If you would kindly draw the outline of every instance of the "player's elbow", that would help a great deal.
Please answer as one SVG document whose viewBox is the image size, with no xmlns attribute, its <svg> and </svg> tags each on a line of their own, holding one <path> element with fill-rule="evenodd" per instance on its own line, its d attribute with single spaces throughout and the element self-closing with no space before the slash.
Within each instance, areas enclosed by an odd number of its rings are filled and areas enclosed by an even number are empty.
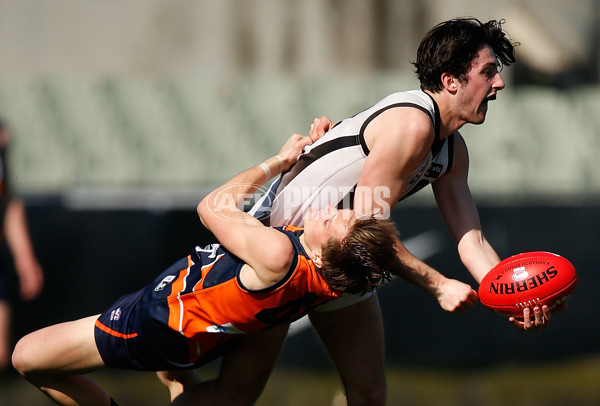
<svg viewBox="0 0 600 406">
<path fill-rule="evenodd" d="M 487 244 L 487 242 L 483 234 L 480 230 L 471 230 L 462 237 L 458 242 L 457 248 L 460 256 L 463 261 L 467 260 L 475 255 L 483 249 Z"/>
<path fill-rule="evenodd" d="M 205 221 L 208 210 L 206 200 L 206 196 L 205 198 L 201 200 L 197 206 L 197 213 L 203 225 L 206 226 L 206 222 Z"/>
</svg>

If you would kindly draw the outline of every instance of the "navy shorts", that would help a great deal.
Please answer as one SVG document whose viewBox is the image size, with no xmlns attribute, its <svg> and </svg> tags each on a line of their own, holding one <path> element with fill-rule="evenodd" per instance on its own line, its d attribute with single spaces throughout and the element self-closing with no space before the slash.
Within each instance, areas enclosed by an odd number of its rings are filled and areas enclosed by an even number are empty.
<svg viewBox="0 0 600 406">
<path fill-rule="evenodd" d="M 108 367 L 150 371 L 196 368 L 221 355 L 225 348 L 220 348 L 208 353 L 200 360 L 190 363 L 190 344 L 186 338 L 160 321 L 168 317 L 168 309 L 161 300 L 157 300 L 154 288 L 168 275 L 179 271 L 187 265 L 187 259 L 183 258 L 175 263 L 161 274 L 148 286 L 134 293 L 120 297 L 96 320 L 95 333 L 95 339 L 97 347 L 104 362 Z"/>
</svg>

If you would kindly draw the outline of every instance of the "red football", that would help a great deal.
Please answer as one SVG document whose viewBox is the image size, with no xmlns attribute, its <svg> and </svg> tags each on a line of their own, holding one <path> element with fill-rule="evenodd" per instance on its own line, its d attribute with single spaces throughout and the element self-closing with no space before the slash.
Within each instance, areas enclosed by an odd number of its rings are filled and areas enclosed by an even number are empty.
<svg viewBox="0 0 600 406">
<path fill-rule="evenodd" d="M 523 309 L 538 306 L 548 305 L 551 310 L 565 301 L 574 290 L 577 283 L 577 275 L 572 263 L 563 257 L 553 253 L 536 251 L 519 254 L 508 258 L 500 262 L 485 275 L 478 289 L 479 298 L 482 304 L 496 312 L 523 319 Z"/>
</svg>

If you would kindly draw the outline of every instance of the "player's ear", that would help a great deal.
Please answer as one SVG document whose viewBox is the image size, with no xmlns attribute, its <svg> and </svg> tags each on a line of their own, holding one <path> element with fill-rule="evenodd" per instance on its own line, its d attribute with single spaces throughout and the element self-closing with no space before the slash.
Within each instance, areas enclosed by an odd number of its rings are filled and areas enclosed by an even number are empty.
<svg viewBox="0 0 600 406">
<path fill-rule="evenodd" d="M 309 255 L 316 267 L 321 268 L 323 264 L 321 253 L 320 251 L 318 252 L 312 251 L 312 249 Z"/>
<path fill-rule="evenodd" d="M 444 72 L 441 77 L 442 85 L 443 85 L 445 89 L 452 93 L 456 92 L 456 91 L 458 87 L 458 79 L 452 75 L 446 72 Z"/>
</svg>

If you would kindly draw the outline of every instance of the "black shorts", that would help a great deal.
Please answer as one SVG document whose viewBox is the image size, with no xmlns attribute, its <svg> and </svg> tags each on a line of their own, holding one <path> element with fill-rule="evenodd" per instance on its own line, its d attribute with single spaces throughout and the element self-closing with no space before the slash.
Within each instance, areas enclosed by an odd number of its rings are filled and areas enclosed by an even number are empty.
<svg viewBox="0 0 600 406">
<path fill-rule="evenodd" d="M 18 282 L 14 273 L 12 264 L 10 262 L 5 250 L 6 248 L 2 247 L 0 250 L 0 301 L 12 302 L 17 298 L 18 286 Z"/>
</svg>

